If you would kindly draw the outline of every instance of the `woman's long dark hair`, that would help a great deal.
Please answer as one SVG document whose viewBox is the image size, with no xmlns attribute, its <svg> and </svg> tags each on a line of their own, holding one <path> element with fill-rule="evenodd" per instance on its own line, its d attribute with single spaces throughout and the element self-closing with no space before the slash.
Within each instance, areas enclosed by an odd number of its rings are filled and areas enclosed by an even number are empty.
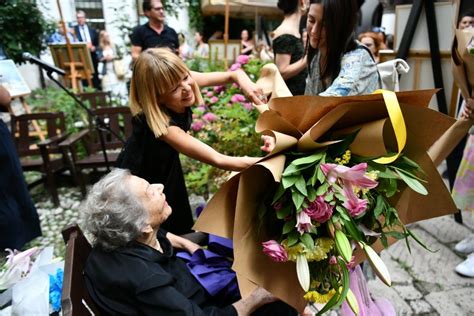
<svg viewBox="0 0 474 316">
<path fill-rule="evenodd" d="M 320 77 L 323 82 L 329 79 L 332 81 L 336 78 L 340 71 L 342 57 L 347 52 L 356 48 L 355 35 L 354 33 L 357 21 L 357 14 L 359 7 L 356 0 L 310 0 L 310 4 L 321 4 L 323 7 L 323 18 L 322 23 L 326 31 L 327 54 L 325 63 L 322 67 Z M 312 48 L 309 44 L 308 49 L 308 60 L 311 62 L 318 49 Z"/>
</svg>

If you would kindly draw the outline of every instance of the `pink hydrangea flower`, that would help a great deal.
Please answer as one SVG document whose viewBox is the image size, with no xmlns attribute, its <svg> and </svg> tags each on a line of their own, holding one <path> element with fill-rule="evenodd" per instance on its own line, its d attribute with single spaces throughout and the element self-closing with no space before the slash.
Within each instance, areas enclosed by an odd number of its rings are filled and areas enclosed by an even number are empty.
<svg viewBox="0 0 474 316">
<path fill-rule="evenodd" d="M 249 111 L 253 109 L 253 107 L 251 103 L 249 102 L 245 102 L 242 104 L 245 109 Z"/>
<path fill-rule="evenodd" d="M 191 124 L 191 129 L 196 132 L 201 131 L 205 124 L 203 121 L 199 120 L 196 121 Z"/>
<path fill-rule="evenodd" d="M 240 65 L 244 65 L 248 63 L 250 58 L 248 55 L 239 55 L 237 58 L 237 63 L 242 64 Z"/>
<path fill-rule="evenodd" d="M 205 114 L 204 114 L 202 118 L 207 121 L 209 122 L 213 122 L 213 121 L 217 120 L 217 116 L 213 113 L 209 112 Z"/>
<path fill-rule="evenodd" d="M 335 183 L 338 179 L 342 179 L 345 184 L 349 184 L 361 188 L 365 188 L 370 189 L 375 188 L 378 184 L 378 182 L 369 178 L 365 174 L 367 167 L 367 163 L 361 163 L 349 168 L 349 167 L 341 165 L 329 163 L 324 163 L 326 164 L 321 164 L 321 169 L 327 178 L 329 183 Z"/>
<path fill-rule="evenodd" d="M 333 213 L 333 208 L 335 207 L 329 204 L 324 200 L 324 196 L 318 196 L 315 201 L 310 204 L 304 211 L 310 218 L 320 223 L 324 223 L 328 221 L 331 217 Z"/>
<path fill-rule="evenodd" d="M 241 64 L 239 63 L 235 63 L 231 65 L 230 70 L 230 71 L 234 71 L 241 68 Z"/>
<path fill-rule="evenodd" d="M 217 103 L 219 99 L 215 96 L 214 96 L 210 98 L 210 102 L 213 104 Z"/>
<path fill-rule="evenodd" d="M 306 212 L 302 211 L 297 215 L 297 222 L 295 226 L 300 234 L 302 235 L 306 232 L 312 231 L 311 230 L 313 226 L 311 223 L 311 219 Z"/>
<path fill-rule="evenodd" d="M 262 243 L 263 248 L 263 252 L 273 260 L 273 261 L 278 262 L 286 262 L 288 259 L 288 255 L 285 249 L 279 243 L 274 240 L 270 240 Z"/>
<path fill-rule="evenodd" d="M 363 199 L 359 199 L 354 192 L 352 186 L 350 185 L 345 185 L 343 189 L 343 193 L 344 195 L 347 199 L 343 204 L 343 205 L 347 210 L 350 216 L 355 217 L 359 216 L 361 214 L 366 211 L 367 205 L 367 200 Z"/>
<path fill-rule="evenodd" d="M 231 97 L 231 101 L 232 103 L 243 102 L 246 100 L 245 96 L 244 96 L 240 94 L 236 94 Z"/>
<path fill-rule="evenodd" d="M 215 95 L 214 94 L 213 91 L 208 91 L 206 94 L 207 97 L 211 97 Z"/>
<path fill-rule="evenodd" d="M 213 90 L 214 90 L 215 93 L 219 93 L 223 91 L 224 91 L 225 87 L 222 85 L 218 85 L 220 86 L 214 86 Z"/>
<path fill-rule="evenodd" d="M 206 111 L 206 107 L 202 105 L 201 105 L 197 107 L 196 110 L 203 113 Z"/>
</svg>

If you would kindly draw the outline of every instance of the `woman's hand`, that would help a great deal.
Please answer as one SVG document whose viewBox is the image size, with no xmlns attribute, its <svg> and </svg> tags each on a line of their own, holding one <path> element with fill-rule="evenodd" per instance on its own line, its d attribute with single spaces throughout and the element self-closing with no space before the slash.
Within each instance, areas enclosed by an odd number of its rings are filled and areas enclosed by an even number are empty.
<svg viewBox="0 0 474 316">
<path fill-rule="evenodd" d="M 253 83 L 244 71 L 240 69 L 233 71 L 235 75 L 235 81 L 240 87 L 249 100 L 253 103 L 259 105 L 267 103 L 267 99 L 263 92 L 263 90 Z"/>
<path fill-rule="evenodd" d="M 461 118 L 468 119 L 474 119 L 474 100 L 473 98 L 469 98 L 465 100 L 465 104 L 463 112 L 461 115 Z"/>
<path fill-rule="evenodd" d="M 275 147 L 275 138 L 272 136 L 266 135 L 262 135 L 261 138 L 264 143 L 261 147 L 260 147 L 262 151 L 264 151 L 268 153 L 272 152 Z"/>
<path fill-rule="evenodd" d="M 191 254 L 192 254 L 197 250 L 201 248 L 199 245 L 189 240 L 182 237 L 176 235 L 172 233 L 168 232 L 166 236 L 171 243 L 174 248 L 185 250 Z"/>
</svg>

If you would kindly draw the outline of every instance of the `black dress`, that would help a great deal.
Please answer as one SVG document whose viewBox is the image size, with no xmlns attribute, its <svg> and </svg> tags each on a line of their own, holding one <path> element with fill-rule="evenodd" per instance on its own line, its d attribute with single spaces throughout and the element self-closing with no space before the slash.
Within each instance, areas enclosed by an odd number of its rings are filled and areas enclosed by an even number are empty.
<svg viewBox="0 0 474 316">
<path fill-rule="evenodd" d="M 304 54 L 304 48 L 303 43 L 301 39 L 289 34 L 284 34 L 279 36 L 273 40 L 273 50 L 274 54 L 291 54 L 290 64 L 292 64 L 303 58 Z M 304 95 L 305 88 L 307 75 L 307 71 L 306 66 L 302 71 L 293 77 L 284 81 L 293 95 Z"/>
<path fill-rule="evenodd" d="M 180 235 L 190 232 L 191 228 L 194 223 L 190 206 L 183 173 L 179 157 L 179 152 L 167 143 L 155 137 L 148 125 L 144 115 L 138 115 L 133 120 L 133 132 L 131 137 L 127 141 L 123 150 L 118 158 L 117 167 L 131 170 L 132 174 L 142 178 L 151 183 L 163 183 L 168 204 L 172 207 L 172 214 L 163 225 L 163 228 L 175 234 Z M 169 111 L 171 117 L 170 121 L 170 125 L 179 127 L 185 131 L 189 130 L 192 120 L 192 112 L 188 107 L 185 113 L 180 114 Z"/>
<path fill-rule="evenodd" d="M 2 252 L 5 248 L 20 249 L 30 240 L 41 235 L 40 225 L 38 215 L 26 185 L 16 149 L 10 132 L 4 122 L 0 118 L 0 249 Z"/>
</svg>

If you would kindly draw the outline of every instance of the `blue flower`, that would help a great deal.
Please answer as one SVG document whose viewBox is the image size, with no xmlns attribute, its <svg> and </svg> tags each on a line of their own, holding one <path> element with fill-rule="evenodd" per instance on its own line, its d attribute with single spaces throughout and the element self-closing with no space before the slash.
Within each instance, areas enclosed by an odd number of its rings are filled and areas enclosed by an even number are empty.
<svg viewBox="0 0 474 316">
<path fill-rule="evenodd" d="M 54 312 L 58 312 L 61 308 L 61 296 L 63 280 L 63 270 L 61 269 L 57 269 L 56 275 L 49 275 L 50 280 L 49 295 L 49 300 L 51 305 Z"/>
</svg>

